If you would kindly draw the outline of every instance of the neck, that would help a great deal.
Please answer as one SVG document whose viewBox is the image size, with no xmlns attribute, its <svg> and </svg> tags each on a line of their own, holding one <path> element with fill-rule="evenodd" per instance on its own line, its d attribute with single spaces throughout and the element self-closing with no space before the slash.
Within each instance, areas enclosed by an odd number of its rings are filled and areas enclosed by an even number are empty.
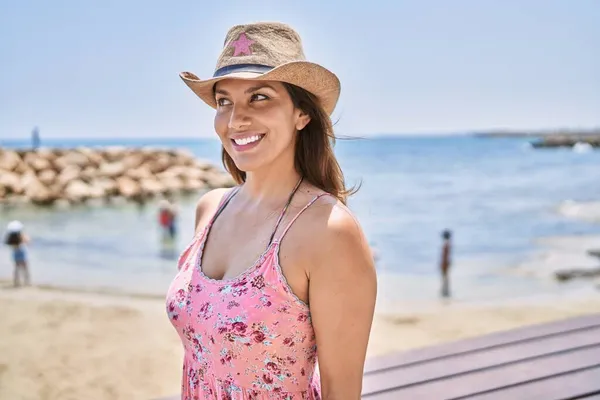
<svg viewBox="0 0 600 400">
<path fill-rule="evenodd" d="M 281 203 L 287 201 L 291 193 L 298 183 L 300 179 L 300 175 L 291 164 L 289 168 L 265 168 L 265 170 L 248 172 L 246 176 L 246 181 L 240 190 L 240 194 L 250 202 L 256 204 L 263 204 L 269 206 L 280 206 Z"/>
</svg>

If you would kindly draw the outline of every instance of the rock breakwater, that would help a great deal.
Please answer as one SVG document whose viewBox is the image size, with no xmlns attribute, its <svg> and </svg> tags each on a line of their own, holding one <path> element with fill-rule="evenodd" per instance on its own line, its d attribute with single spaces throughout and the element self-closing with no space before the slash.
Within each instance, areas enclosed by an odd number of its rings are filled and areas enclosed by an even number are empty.
<svg viewBox="0 0 600 400">
<path fill-rule="evenodd" d="M 197 159 L 186 150 L 170 149 L 111 147 L 97 148 L 81 147 L 72 149 L 52 148 L 42 148 L 34 150 L 19 150 L 0 148 L 0 202 L 11 204 L 34 204 L 42 206 L 83 203 L 90 200 L 110 200 L 114 198 L 123 198 L 138 202 L 154 197 L 168 194 L 189 193 L 213 188 L 234 186 L 235 183 L 228 173 L 205 161 Z"/>
</svg>

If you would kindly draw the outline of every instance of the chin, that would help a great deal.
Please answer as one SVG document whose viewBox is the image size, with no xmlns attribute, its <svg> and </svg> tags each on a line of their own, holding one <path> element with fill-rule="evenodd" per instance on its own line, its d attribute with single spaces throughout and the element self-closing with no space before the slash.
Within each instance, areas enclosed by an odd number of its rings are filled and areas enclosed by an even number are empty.
<svg viewBox="0 0 600 400">
<path fill-rule="evenodd" d="M 267 164 L 262 160 L 257 159 L 257 157 L 250 157 L 243 155 L 245 156 L 232 157 L 234 162 L 236 166 L 240 171 L 246 172 L 250 172 L 261 169 Z"/>
</svg>

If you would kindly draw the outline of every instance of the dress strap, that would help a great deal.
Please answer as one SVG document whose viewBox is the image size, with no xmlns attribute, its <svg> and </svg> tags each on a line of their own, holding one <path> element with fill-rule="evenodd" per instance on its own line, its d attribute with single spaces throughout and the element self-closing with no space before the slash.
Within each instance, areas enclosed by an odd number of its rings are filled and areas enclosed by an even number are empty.
<svg viewBox="0 0 600 400">
<path fill-rule="evenodd" d="M 208 226 L 212 226 L 212 225 L 216 219 L 221 213 L 225 208 L 231 200 L 238 192 L 241 186 L 237 186 L 231 190 L 225 195 L 222 198 L 216 212 L 215 213 L 211 219 L 208 225 Z"/>
<path fill-rule="evenodd" d="M 287 202 L 283 208 L 273 230 L 268 243 L 269 247 L 273 241 L 273 240 L 281 222 L 282 221 L 285 214 L 290 205 L 294 195 L 297 191 L 301 184 L 304 178 L 300 178 L 300 179 L 292 191 L 289 197 Z"/>
<path fill-rule="evenodd" d="M 329 193 L 322 193 L 318 195 L 317 195 L 304 206 L 294 217 L 285 228 L 283 232 L 277 241 L 281 242 L 288 231 L 293 224 L 301 214 L 313 204 L 320 198 L 326 196 L 333 196 Z"/>
</svg>

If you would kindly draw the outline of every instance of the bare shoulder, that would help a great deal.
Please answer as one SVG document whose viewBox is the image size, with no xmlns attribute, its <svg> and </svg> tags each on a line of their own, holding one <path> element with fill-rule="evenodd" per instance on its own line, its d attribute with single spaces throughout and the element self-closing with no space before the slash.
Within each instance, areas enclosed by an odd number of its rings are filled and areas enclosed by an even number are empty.
<svg viewBox="0 0 600 400">
<path fill-rule="evenodd" d="M 313 250 L 313 265 L 336 264 L 330 262 L 350 256 L 357 257 L 365 262 L 368 268 L 370 268 L 372 255 L 371 251 L 360 223 L 350 209 L 341 202 L 332 196 L 323 196 L 316 201 L 314 205 L 307 210 L 307 217 L 299 227 L 303 233 L 302 237 L 305 242 Z"/>
<path fill-rule="evenodd" d="M 196 207 L 196 215 L 195 224 L 196 230 L 200 227 L 207 218 L 215 212 L 219 204 L 226 194 L 233 189 L 225 188 L 218 188 L 209 191 L 202 195 L 198 201 Z"/>
<path fill-rule="evenodd" d="M 218 188 L 209 191 L 202 195 L 197 203 L 196 210 L 199 211 L 206 211 L 211 209 L 215 206 L 217 206 L 225 194 L 229 192 L 232 189 L 224 188 Z"/>
<path fill-rule="evenodd" d="M 340 240 L 344 241 L 361 239 L 364 237 L 362 229 L 359 222 L 350 209 L 337 199 L 332 196 L 323 196 L 317 200 L 310 214 L 309 218 L 315 232 L 320 239 L 336 240 Z M 321 228 L 315 230 L 314 228 L 315 224 Z"/>
</svg>

